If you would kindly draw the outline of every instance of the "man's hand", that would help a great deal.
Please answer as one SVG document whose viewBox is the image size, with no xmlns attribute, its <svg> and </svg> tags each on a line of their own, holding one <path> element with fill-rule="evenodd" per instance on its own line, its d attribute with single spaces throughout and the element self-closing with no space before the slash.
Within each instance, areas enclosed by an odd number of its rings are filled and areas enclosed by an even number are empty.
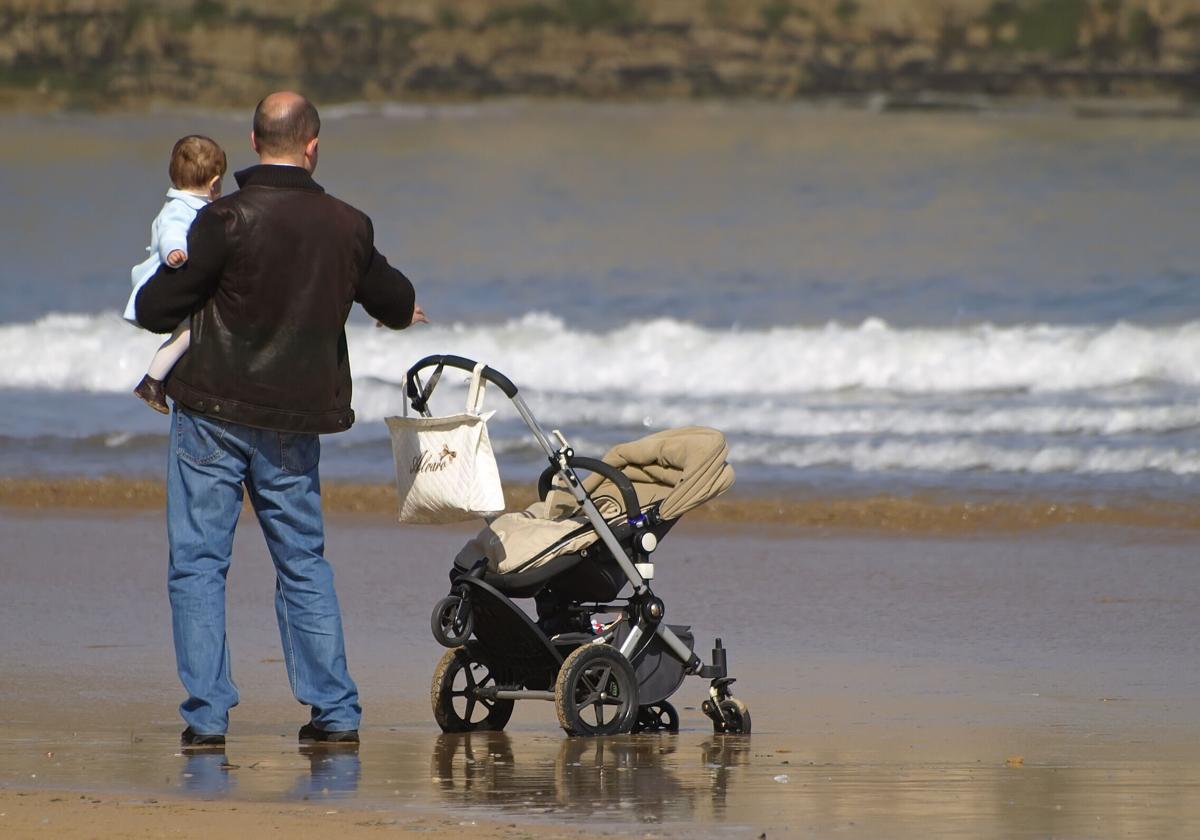
<svg viewBox="0 0 1200 840">
<path fill-rule="evenodd" d="M 417 323 L 429 323 L 429 321 L 420 305 L 414 303 L 414 309 L 412 318 L 409 325 Z M 381 321 L 375 320 L 375 328 L 383 328 L 388 326 Z"/>
<path fill-rule="evenodd" d="M 187 254 L 183 250 L 175 249 L 170 252 L 167 256 L 166 262 L 169 267 L 173 268 L 177 268 L 184 264 L 187 260 Z"/>
</svg>

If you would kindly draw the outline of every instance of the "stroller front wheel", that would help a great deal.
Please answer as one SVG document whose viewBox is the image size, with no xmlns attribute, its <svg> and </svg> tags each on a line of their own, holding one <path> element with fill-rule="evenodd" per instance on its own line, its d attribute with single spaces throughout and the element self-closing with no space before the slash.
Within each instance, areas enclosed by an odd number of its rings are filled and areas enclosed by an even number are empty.
<svg viewBox="0 0 1200 840">
<path fill-rule="evenodd" d="M 711 700 L 704 701 L 701 708 L 713 721 L 715 734 L 747 735 L 751 733 L 752 724 L 749 710 L 745 703 L 733 697 L 725 697 L 715 706 Z"/>
<path fill-rule="evenodd" d="M 469 644 L 446 652 L 434 672 L 431 688 L 431 699 L 435 719 L 443 732 L 502 731 L 513 713 L 514 701 L 479 697 L 479 689 L 498 686 L 499 681 L 492 668 L 473 646 Z"/>
<path fill-rule="evenodd" d="M 449 595 L 439 600 L 431 613 L 431 630 L 435 640 L 445 647 L 454 648 L 464 644 L 470 637 L 473 629 L 473 614 L 467 601 L 459 595 Z"/>
<path fill-rule="evenodd" d="M 555 685 L 555 705 L 560 724 L 568 735 L 608 735 L 628 733 L 634 726 L 638 713 L 638 685 L 632 665 L 619 651 L 606 644 L 585 644 L 568 655 L 561 665 Z"/>
<path fill-rule="evenodd" d="M 664 700 L 657 703 L 640 706 L 635 723 L 632 729 L 633 733 L 658 732 L 677 733 L 679 729 L 679 718 L 678 713 L 672 704 Z"/>
</svg>

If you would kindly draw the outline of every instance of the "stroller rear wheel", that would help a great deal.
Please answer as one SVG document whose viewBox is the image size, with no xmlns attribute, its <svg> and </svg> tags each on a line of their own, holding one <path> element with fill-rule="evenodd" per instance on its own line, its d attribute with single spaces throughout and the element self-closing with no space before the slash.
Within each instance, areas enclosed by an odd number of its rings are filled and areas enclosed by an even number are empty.
<svg viewBox="0 0 1200 840">
<path fill-rule="evenodd" d="M 633 727 L 638 713 L 638 691 L 635 673 L 629 661 L 616 649 L 604 644 L 585 644 L 568 655 L 560 668 L 555 687 L 555 704 L 560 724 L 569 735 L 608 735 L 628 733 Z"/>
<path fill-rule="evenodd" d="M 673 705 L 665 701 L 657 703 L 640 706 L 632 731 L 633 733 L 652 732 L 660 732 L 677 733 L 679 729 L 679 716 Z"/>
<path fill-rule="evenodd" d="M 515 701 L 478 697 L 478 689 L 498 686 L 499 681 L 492 669 L 472 643 L 446 652 L 434 671 L 431 689 L 431 699 L 435 719 L 444 732 L 499 731 L 506 725 L 513 711 Z"/>
</svg>

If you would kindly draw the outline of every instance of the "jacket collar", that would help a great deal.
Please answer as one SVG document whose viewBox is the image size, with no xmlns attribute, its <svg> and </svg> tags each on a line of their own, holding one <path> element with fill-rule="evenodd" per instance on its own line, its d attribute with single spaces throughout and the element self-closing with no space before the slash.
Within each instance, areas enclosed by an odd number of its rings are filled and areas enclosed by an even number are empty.
<svg viewBox="0 0 1200 840">
<path fill-rule="evenodd" d="M 308 171 L 301 167 L 288 165 L 260 164 L 235 172 L 235 178 L 240 188 L 251 186 L 259 186 L 290 189 L 299 189 L 323 192 L 323 188 L 314 181 Z"/>
<path fill-rule="evenodd" d="M 186 191 L 173 188 L 167 191 L 166 197 L 170 199 L 180 200 L 194 210 L 198 210 L 208 204 L 211 200 L 207 197 Z"/>
</svg>

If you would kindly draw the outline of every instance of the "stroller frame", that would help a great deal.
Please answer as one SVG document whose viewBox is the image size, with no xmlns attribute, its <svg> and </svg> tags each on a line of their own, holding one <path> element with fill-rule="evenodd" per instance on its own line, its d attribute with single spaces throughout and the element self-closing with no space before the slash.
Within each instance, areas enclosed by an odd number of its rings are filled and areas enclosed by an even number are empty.
<svg viewBox="0 0 1200 840">
<path fill-rule="evenodd" d="M 731 695 L 726 652 L 719 637 L 714 644 L 711 664 L 705 664 L 680 634 L 691 640 L 690 628 L 664 624 L 665 604 L 651 590 L 654 567 L 649 561 L 661 535 L 675 522 L 658 518 L 656 508 L 643 512 L 628 476 L 601 460 L 577 455 L 558 429 L 547 435 L 510 379 L 494 369 L 484 366 L 480 377 L 496 386 L 508 397 L 550 462 L 538 481 L 539 497 L 544 499 L 557 475 L 598 536 L 599 545 L 581 551 L 582 558 L 600 554 L 599 561 L 614 560 L 621 577 L 612 580 L 618 594 L 628 584 L 633 588 L 624 605 L 576 602 L 568 609 L 589 615 L 620 613 L 621 618 L 598 631 L 548 634 L 502 592 L 484 580 L 488 573 L 486 559 L 471 569 L 451 571 L 451 592 L 435 606 L 430 622 L 433 636 L 449 650 L 435 672 L 432 694 L 435 717 L 444 731 L 503 729 L 514 701 L 532 699 L 556 702 L 560 725 L 570 734 L 616 734 L 632 731 L 678 731 L 678 714 L 666 699 L 689 674 L 710 680 L 709 696 L 701 705 L 717 733 L 749 734 L 751 719 L 746 705 Z M 477 362 L 457 355 L 430 355 L 415 363 L 406 373 L 406 395 L 415 411 L 430 417 L 428 402 L 445 367 L 474 371 Z M 614 484 L 622 498 L 625 513 L 613 524 L 602 515 L 580 479 L 578 470 L 599 474 Z M 503 625 L 502 633 L 522 638 L 525 653 L 509 658 L 484 630 L 486 624 Z M 450 708 L 455 697 L 466 701 L 465 716 Z M 482 721 L 471 719 L 478 705 L 488 712 Z M 435 367 L 426 385 L 421 384 L 420 372 Z M 466 687 L 454 691 L 455 679 L 465 674 Z M 638 704 L 639 687 L 648 690 L 647 702 Z M 531 657 L 537 664 L 533 675 L 525 666 Z M 614 717 L 604 720 L 608 706 L 616 706 Z M 555 668 L 551 686 L 544 675 Z"/>
</svg>

